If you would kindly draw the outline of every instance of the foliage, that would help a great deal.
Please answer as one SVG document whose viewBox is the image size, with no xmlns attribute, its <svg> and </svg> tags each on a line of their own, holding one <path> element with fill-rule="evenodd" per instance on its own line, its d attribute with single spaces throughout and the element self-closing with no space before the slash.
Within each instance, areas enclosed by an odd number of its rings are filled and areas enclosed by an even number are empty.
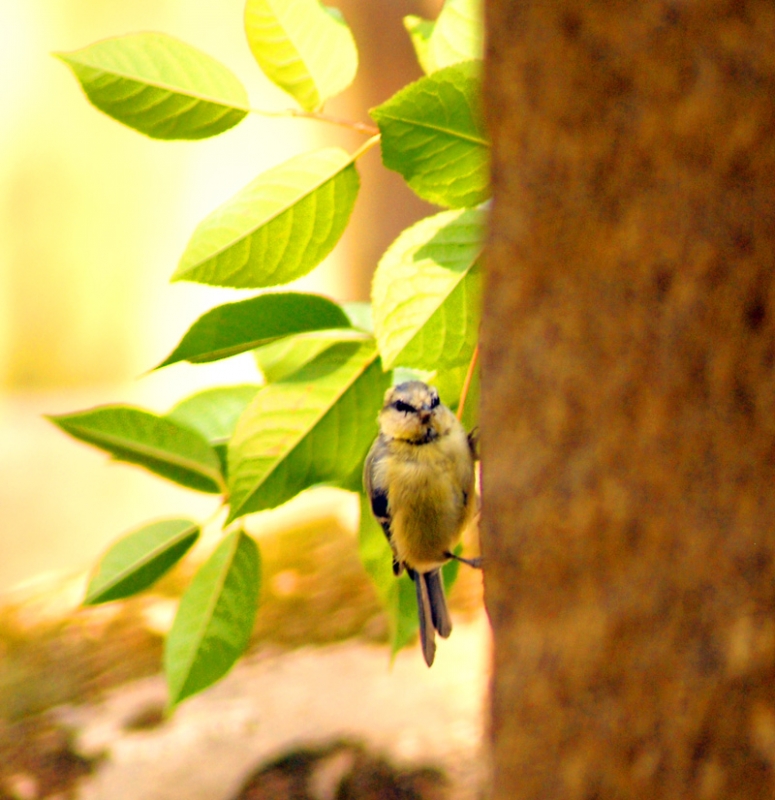
<svg viewBox="0 0 775 800">
<path fill-rule="evenodd" d="M 359 191 L 358 158 L 371 148 L 380 145 L 384 165 L 399 172 L 420 197 L 447 208 L 404 231 L 385 253 L 376 270 L 370 307 L 297 292 L 269 292 L 214 308 L 195 321 L 158 369 L 181 361 L 208 362 L 253 350 L 264 384 L 216 387 L 183 399 L 165 415 L 121 405 L 111 405 L 51 418 L 60 428 L 76 438 L 188 488 L 219 495 L 228 512 L 220 544 L 197 572 L 183 597 L 166 643 L 164 663 L 172 705 L 222 678 L 247 646 L 259 599 L 260 556 L 257 544 L 239 525 L 244 515 L 284 503 L 306 488 L 323 483 L 361 492 L 360 555 L 390 616 L 393 653 L 413 639 L 417 625 L 414 592 L 407 578 L 394 579 L 388 545 L 363 496 L 360 475 L 365 454 L 377 433 L 376 415 L 389 383 L 413 374 L 436 383 L 446 403 L 454 408 L 477 393 L 476 359 L 484 203 L 489 195 L 488 143 L 479 106 L 482 39 L 479 0 L 447 0 L 436 22 L 409 17 L 404 21 L 426 75 L 369 112 L 379 128 L 353 122 L 352 127 L 371 136 L 355 153 L 331 147 L 297 155 L 259 175 L 197 226 L 171 279 L 256 290 L 286 284 L 309 272 L 329 254 L 345 230 Z M 111 117 L 151 137 L 161 139 L 199 139 L 219 134 L 239 123 L 248 113 L 269 113 L 250 108 L 243 84 L 228 68 L 193 47 L 161 33 L 141 33 L 104 40 L 74 52 L 57 54 L 72 70 L 91 103 Z M 355 40 L 338 11 L 313 0 L 246 0 L 244 23 L 250 49 L 263 72 L 301 106 L 286 113 L 330 121 L 321 109 L 326 101 L 350 85 L 358 68 Z M 124 536 L 106 552 L 87 589 L 86 604 L 97 604 L 129 596 L 148 588 L 184 556 L 199 538 L 201 524 L 182 518 L 147 523 Z M 470 427 L 475 421 L 475 403 L 468 401 L 462 421 Z M 445 580 L 453 581 L 457 564 L 445 567 Z"/>
</svg>

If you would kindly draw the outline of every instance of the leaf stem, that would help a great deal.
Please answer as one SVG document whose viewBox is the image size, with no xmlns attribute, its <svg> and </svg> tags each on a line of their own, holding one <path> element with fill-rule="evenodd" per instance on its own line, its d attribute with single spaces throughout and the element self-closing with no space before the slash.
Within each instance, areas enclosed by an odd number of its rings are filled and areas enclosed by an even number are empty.
<svg viewBox="0 0 775 800">
<path fill-rule="evenodd" d="M 282 111 L 270 111 L 254 108 L 250 108 L 251 112 L 262 116 L 275 117 L 299 117 L 311 119 L 351 129 L 366 135 L 374 136 L 379 134 L 379 128 L 368 124 L 337 117 L 316 111 L 311 112 L 300 109 L 289 109 Z"/>
<path fill-rule="evenodd" d="M 465 404 L 474 372 L 478 357 L 479 348 L 478 343 L 474 349 L 461 392 L 461 395 L 456 415 L 458 420 L 462 420 Z"/>
<path fill-rule="evenodd" d="M 378 144 L 381 138 L 381 136 L 378 131 L 377 133 L 364 143 L 357 151 L 353 154 L 352 159 L 354 162 L 357 159 L 377 144 Z"/>
<path fill-rule="evenodd" d="M 224 509 L 228 507 L 228 497 L 225 491 L 221 497 L 221 501 L 215 510 L 204 520 L 200 524 L 200 528 L 204 529 L 206 527 L 214 523 L 218 516 Z"/>
</svg>

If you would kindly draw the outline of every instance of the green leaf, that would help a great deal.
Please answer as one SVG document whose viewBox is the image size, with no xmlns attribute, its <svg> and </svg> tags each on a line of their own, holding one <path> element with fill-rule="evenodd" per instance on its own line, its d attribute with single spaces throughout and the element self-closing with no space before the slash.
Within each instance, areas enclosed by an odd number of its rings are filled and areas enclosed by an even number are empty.
<svg viewBox="0 0 775 800">
<path fill-rule="evenodd" d="M 196 363 L 213 361 L 247 351 L 283 337 L 303 332 L 350 327 L 349 319 L 340 306 L 318 295 L 295 293 L 273 293 L 219 306 L 206 313 L 195 322 L 172 353 L 158 367 L 185 360 Z"/>
<path fill-rule="evenodd" d="M 443 212 L 424 219 L 400 234 L 381 259 L 374 276 L 372 287 L 375 334 L 385 369 L 398 365 L 427 369 L 436 369 L 468 363 L 477 340 L 481 300 L 481 282 L 479 264 L 482 248 L 484 214 L 479 208 Z"/>
<path fill-rule="evenodd" d="M 400 173 L 421 198 L 442 206 L 457 208 L 477 205 L 489 197 L 489 144 L 481 111 L 481 96 L 480 63 L 469 61 L 442 69 L 404 88 L 383 104 L 370 111 L 382 134 L 382 156 L 385 166 Z"/>
<path fill-rule="evenodd" d="M 371 303 L 364 301 L 352 301 L 341 304 L 343 309 L 353 326 L 368 333 L 373 334 L 373 323 Z"/>
<path fill-rule="evenodd" d="M 469 366 L 467 362 L 454 367 L 441 369 L 429 380 L 438 390 L 442 401 L 453 410 L 457 411 L 462 390 Z M 480 389 L 479 368 L 477 363 L 469 388 L 465 404 L 462 421 L 465 428 L 470 432 L 478 423 L 478 413 L 480 398 Z"/>
<path fill-rule="evenodd" d="M 415 15 L 408 15 L 403 18 L 403 23 L 409 35 L 419 63 L 424 72 L 428 74 L 435 71 L 436 67 L 431 55 L 430 46 L 430 42 L 431 36 L 435 27 L 435 23 L 424 19 Z"/>
<path fill-rule="evenodd" d="M 71 68 L 93 105 L 120 122 L 154 138 L 161 139 L 200 139 L 216 135 L 234 126 L 247 115 L 249 107 L 247 95 L 241 83 L 231 71 L 210 56 L 166 34 L 145 32 L 107 39 L 73 52 L 54 54 Z"/>
<path fill-rule="evenodd" d="M 328 255 L 344 231 L 358 194 L 359 178 L 354 165 L 355 157 L 338 148 L 326 148 L 297 156 L 263 173 L 199 224 L 187 246 L 172 280 L 189 280 L 212 285 L 242 288 L 258 288 L 287 283 L 306 274 Z"/>
<path fill-rule="evenodd" d="M 387 387 L 387 375 L 383 374 L 373 341 L 337 343 L 285 380 L 263 387 L 240 419 L 229 446 L 229 484 L 231 500 L 230 519 L 281 504 L 313 484 L 348 480 L 362 462 L 377 432 L 376 415 Z"/>
<path fill-rule="evenodd" d="M 316 0 L 247 0 L 245 8 L 245 28 L 250 48 L 263 72 L 278 86 L 293 96 L 306 111 L 316 110 L 328 99 L 340 93 L 351 83 L 357 71 L 358 57 L 354 39 L 348 27 L 337 10 L 323 5 Z"/>
<path fill-rule="evenodd" d="M 122 405 L 108 405 L 72 414 L 48 417 L 60 428 L 74 437 L 108 452 L 116 459 L 144 467 L 152 472 L 186 487 L 206 492 L 219 493 L 224 489 L 218 456 L 210 445 L 197 433 L 172 421 L 141 409 Z"/>
<path fill-rule="evenodd" d="M 373 517 L 368 499 L 362 492 L 359 499 L 361 505 L 358 548 L 360 559 L 367 573 L 372 580 L 388 615 L 391 649 L 392 654 L 413 642 L 419 627 L 417 606 L 414 585 L 405 572 L 399 579 L 392 572 L 392 553 L 386 537 L 381 527 Z"/>
<path fill-rule="evenodd" d="M 352 329 L 337 329 L 287 337 L 259 348 L 253 351 L 254 358 L 267 383 L 274 383 L 287 378 L 334 345 L 346 341 L 363 341 L 367 338 L 363 332 Z"/>
<path fill-rule="evenodd" d="M 482 0 L 447 0 L 436 22 L 430 41 L 430 50 L 435 69 L 439 69 L 461 62 L 483 58 L 483 23 Z"/>
<path fill-rule="evenodd" d="M 167 413 L 166 417 L 176 423 L 199 432 L 212 445 L 226 443 L 233 433 L 237 420 L 247 406 L 252 401 L 260 387 L 256 385 L 237 385 L 225 387 L 217 387 L 201 391 L 182 400 Z"/>
<path fill-rule="evenodd" d="M 483 30 L 481 0 L 446 0 L 438 19 L 433 23 L 414 16 L 404 17 L 404 23 L 409 33 L 419 61 L 424 71 L 429 74 L 439 69 L 461 62 L 483 57 Z"/>
<path fill-rule="evenodd" d="M 84 605 L 94 605 L 132 596 L 151 586 L 178 562 L 199 537 L 200 528 L 196 523 L 186 519 L 167 519 L 145 525 L 123 537 L 111 547 L 103 557 L 96 572 L 88 584 Z"/>
<path fill-rule="evenodd" d="M 227 445 L 239 417 L 261 387 L 253 385 L 238 385 L 227 387 L 218 387 L 197 393 L 182 401 L 167 413 L 167 418 L 179 424 L 199 432 L 208 440 L 218 456 L 222 475 L 226 476 L 228 467 L 227 458 Z"/>
<path fill-rule="evenodd" d="M 248 645 L 255 618 L 260 588 L 260 556 L 255 542 L 240 529 L 226 536 L 195 576 L 181 600 L 175 620 L 165 642 L 164 668 L 169 690 L 171 706 L 211 685 L 227 673 Z"/>
</svg>

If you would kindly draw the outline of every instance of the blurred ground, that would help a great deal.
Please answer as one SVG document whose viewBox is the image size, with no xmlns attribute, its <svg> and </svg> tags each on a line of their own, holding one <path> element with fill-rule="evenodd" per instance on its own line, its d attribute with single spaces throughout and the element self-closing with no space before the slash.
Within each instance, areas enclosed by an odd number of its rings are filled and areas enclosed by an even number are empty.
<svg viewBox="0 0 775 800">
<path fill-rule="evenodd" d="M 489 633 L 481 602 L 481 574 L 464 568 L 450 598 L 456 627 L 449 641 L 441 641 L 433 670 L 427 670 L 417 647 L 402 651 L 390 667 L 385 618 L 357 556 L 357 505 L 353 496 L 333 490 L 313 490 L 283 508 L 250 517 L 248 528 L 260 541 L 263 566 L 262 596 L 250 654 L 223 683 L 183 704 L 169 720 L 164 719 L 165 686 L 159 672 L 162 636 L 170 626 L 179 594 L 216 540 L 212 535 L 147 595 L 91 609 L 79 608 L 87 576 L 54 577 L 6 593 L 0 612 L 0 800 L 70 799 L 165 800 L 175 798 L 346 798 L 476 798 L 484 768 L 481 756 L 483 702 L 488 679 Z M 299 788 L 303 782 L 330 787 L 317 793 Z"/>
</svg>

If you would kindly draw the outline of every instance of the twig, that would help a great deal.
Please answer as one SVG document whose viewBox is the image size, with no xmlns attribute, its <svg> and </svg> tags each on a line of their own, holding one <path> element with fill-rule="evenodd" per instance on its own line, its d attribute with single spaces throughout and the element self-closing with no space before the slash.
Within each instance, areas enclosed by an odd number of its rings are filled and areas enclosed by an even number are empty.
<svg viewBox="0 0 775 800">
<path fill-rule="evenodd" d="M 363 134 L 371 136 L 379 134 L 379 129 L 374 126 L 364 123 L 349 120 L 314 111 L 310 112 L 299 109 L 289 109 L 282 111 L 270 111 L 254 108 L 250 108 L 251 112 L 262 116 L 277 117 L 299 117 L 311 119 L 351 129 Z"/>
<path fill-rule="evenodd" d="M 465 404 L 476 365 L 478 357 L 479 346 L 477 344 L 474 349 L 461 392 L 461 395 L 456 415 L 458 420 L 462 420 Z"/>
</svg>

